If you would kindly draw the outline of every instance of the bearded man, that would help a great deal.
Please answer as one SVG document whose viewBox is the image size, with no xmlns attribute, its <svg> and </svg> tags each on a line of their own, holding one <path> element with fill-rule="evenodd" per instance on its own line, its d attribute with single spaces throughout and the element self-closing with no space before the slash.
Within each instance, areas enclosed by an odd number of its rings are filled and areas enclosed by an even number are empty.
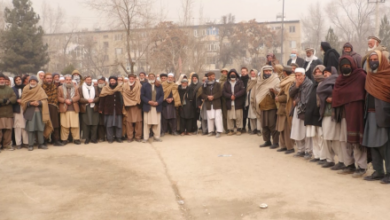
<svg viewBox="0 0 390 220">
<path fill-rule="evenodd" d="M 135 133 L 135 140 L 140 143 L 142 136 L 142 122 L 141 99 L 141 88 L 142 86 L 140 82 L 136 80 L 136 76 L 133 74 L 128 74 L 129 81 L 124 84 L 123 91 L 123 97 L 125 109 L 124 113 L 126 116 L 126 124 L 127 140 L 130 144 L 134 139 L 134 131 Z"/>
<path fill-rule="evenodd" d="M 38 86 L 38 80 L 35 76 L 31 76 L 29 80 L 29 85 L 25 86 L 23 90 L 21 103 L 22 103 L 24 114 L 26 121 L 26 130 L 28 133 L 28 150 L 32 151 L 34 147 L 34 138 L 37 134 L 38 149 L 48 149 L 44 142 L 44 135 L 49 136 L 53 129 L 51 123 L 49 110 L 47 98 L 48 98 L 45 92 L 42 87 Z"/>
<path fill-rule="evenodd" d="M 306 53 L 305 63 L 303 67 L 305 70 L 305 77 L 307 77 L 312 81 L 314 81 L 312 74 L 316 66 L 321 65 L 323 65 L 322 64 L 321 60 L 317 59 L 319 58 L 315 56 L 315 50 L 312 48 L 307 48 L 305 49 Z"/>
<path fill-rule="evenodd" d="M 15 76 L 14 81 L 15 86 L 12 88 L 15 93 L 17 100 L 17 102 L 13 105 L 14 121 L 14 125 L 13 125 L 15 136 L 15 142 L 18 150 L 22 148 L 22 142 L 27 148 L 28 144 L 28 135 L 25 129 L 25 126 L 26 122 L 23 115 L 23 110 L 21 102 L 21 99 L 24 86 L 22 83 L 22 78 L 19 76 Z M 14 150 L 14 149 L 11 144 L 10 149 L 10 150 Z"/>
<path fill-rule="evenodd" d="M 180 120 L 180 132 L 182 136 L 187 135 L 191 135 L 192 129 L 193 131 L 192 125 L 193 119 L 195 116 L 195 107 L 194 90 L 189 87 L 188 84 L 188 79 L 183 77 L 181 85 L 178 88 L 180 99 L 182 104 L 179 108 Z"/>
<path fill-rule="evenodd" d="M 115 140 L 119 143 L 122 143 L 122 117 L 123 101 L 122 92 L 123 86 L 118 85 L 117 76 L 109 76 L 109 84 L 104 87 L 103 88 L 100 94 L 99 108 L 99 112 L 104 115 L 104 122 L 106 129 L 107 141 L 112 144 L 115 136 Z"/>
<path fill-rule="evenodd" d="M 106 131 L 104 123 L 104 115 L 100 113 L 99 112 L 99 116 L 98 133 L 98 141 L 105 141 L 106 137 Z M 97 91 L 96 91 L 99 97 L 100 95 L 100 94 L 104 86 L 105 88 L 106 84 L 106 78 L 104 77 L 102 77 L 98 79 Z"/>
<path fill-rule="evenodd" d="M 371 53 L 368 62 L 368 68 L 365 87 L 367 92 L 365 108 L 365 116 L 366 120 L 363 139 L 363 145 L 368 147 L 371 151 L 372 159 L 372 164 L 375 171 L 371 176 L 364 177 L 366 181 L 381 180 L 381 184 L 390 184 L 390 65 L 382 51 L 376 50 Z M 383 166 L 383 160 L 385 163 L 385 170 Z"/>
<path fill-rule="evenodd" d="M 228 133 L 227 120 L 227 115 L 226 100 L 224 96 L 222 94 L 221 101 L 221 105 L 223 120 L 223 127 L 225 132 Z M 221 74 L 220 78 L 218 82 L 221 86 L 221 91 L 223 91 L 223 87 L 226 81 L 227 81 L 227 77 L 229 70 L 226 68 L 225 68 L 221 70 Z"/>
<path fill-rule="evenodd" d="M 275 96 L 278 92 L 280 84 L 280 80 L 278 75 L 272 71 L 274 67 L 267 65 L 262 68 L 259 77 L 257 81 L 256 90 L 256 94 L 251 101 L 254 103 L 255 110 L 261 122 L 264 144 L 260 145 L 260 147 L 271 147 L 271 149 L 279 148 L 279 133 L 276 129 L 277 113 L 277 108 L 275 100 Z M 271 141 L 271 136 L 272 138 L 272 144 Z"/>
<path fill-rule="evenodd" d="M 367 149 L 361 145 L 362 143 L 364 131 L 364 113 L 366 93 L 364 89 L 366 78 L 366 74 L 363 69 L 358 68 L 353 58 L 349 56 L 344 56 L 340 58 L 339 70 L 342 74 L 338 75 L 332 95 L 332 107 L 336 109 L 335 117 L 338 123 L 341 123 L 341 127 L 340 138 L 343 160 L 346 167 L 338 172 L 340 174 L 353 174 L 353 177 L 360 177 L 365 174 L 367 167 Z M 355 167 L 355 163 L 357 164 L 357 168 Z"/>
<path fill-rule="evenodd" d="M 139 75 L 139 80 L 142 86 L 143 85 L 145 84 L 149 82 L 148 81 L 146 78 L 146 74 L 144 72 L 140 72 Z"/>
<path fill-rule="evenodd" d="M 54 130 L 51 136 L 45 136 L 46 141 L 47 143 L 50 137 L 52 142 L 54 146 L 63 146 L 63 145 L 60 141 L 60 124 L 59 120 L 58 99 L 58 95 L 57 93 L 58 89 L 54 83 L 53 85 L 53 79 L 52 74 L 48 73 L 46 73 L 43 79 L 43 82 L 42 87 L 46 94 L 48 98 L 47 101 L 48 101 L 48 105 L 50 117 L 51 122 Z"/>
<path fill-rule="evenodd" d="M 66 144 L 69 136 L 69 132 L 71 132 L 74 142 L 77 145 L 81 144 L 80 140 L 79 107 L 80 93 L 79 95 L 78 87 L 73 84 L 71 75 L 65 75 L 65 80 L 63 85 L 59 87 L 57 92 L 58 96 L 59 108 L 60 115 L 61 133 L 61 139 L 64 144 Z"/>
<path fill-rule="evenodd" d="M 193 110 L 195 115 L 194 116 L 192 123 L 192 131 L 194 135 L 198 134 L 198 127 L 197 122 L 200 117 L 200 110 L 202 106 L 202 102 L 200 98 L 202 91 L 201 86 L 202 88 L 202 84 L 203 83 L 199 82 L 199 78 L 198 74 L 194 73 L 191 76 L 191 83 L 189 86 L 189 90 L 190 88 L 193 92 L 192 93 L 193 97 L 192 98 L 194 101 L 194 106 L 193 104 L 194 109 Z"/>
<path fill-rule="evenodd" d="M 276 130 L 280 133 L 279 138 L 280 149 L 276 151 L 281 152 L 285 152 L 285 154 L 290 154 L 295 152 L 294 147 L 294 141 L 290 137 L 291 130 L 292 124 L 292 118 L 290 115 L 291 109 L 293 106 L 293 99 L 290 97 L 289 92 L 290 88 L 295 81 L 295 73 L 293 73 L 292 68 L 286 65 L 283 70 L 283 74 L 284 76 L 280 83 L 280 91 L 275 99 L 275 101 L 279 103 L 279 107 L 277 113 L 277 117 Z"/>
<path fill-rule="evenodd" d="M 220 137 L 223 130 L 222 113 L 221 109 L 222 105 L 221 102 L 222 92 L 222 88 L 220 84 L 215 80 L 215 72 L 210 72 L 206 74 L 208 78 L 202 89 L 202 97 L 205 101 L 204 102 L 207 112 L 207 118 L 208 132 L 209 132 L 208 136 L 210 137 L 216 134 L 216 138 Z M 216 133 L 214 131 L 216 127 Z"/>
<path fill-rule="evenodd" d="M 80 108 L 81 122 L 85 144 L 89 144 L 90 141 L 95 144 L 98 143 L 97 138 L 97 130 L 99 122 L 99 114 L 98 109 L 99 95 L 97 91 L 99 89 L 93 85 L 91 76 L 87 76 L 84 78 L 84 82 L 80 88 L 79 86 L 80 102 Z"/>
<path fill-rule="evenodd" d="M 63 84 L 60 82 L 60 75 L 58 73 L 54 73 L 52 74 L 53 82 L 53 83 L 57 88 Z"/>
<path fill-rule="evenodd" d="M 164 92 L 164 101 L 162 104 L 162 132 L 161 136 L 164 136 L 165 133 L 168 133 L 168 125 L 173 135 L 178 135 L 177 132 L 177 121 L 176 108 L 177 108 L 182 105 L 181 104 L 180 97 L 178 91 L 178 86 L 174 81 L 174 74 L 169 72 L 167 81 L 162 83 L 162 87 Z"/>
<path fill-rule="evenodd" d="M 247 86 L 246 91 L 247 94 L 245 100 L 245 105 L 248 110 L 248 117 L 250 125 L 251 130 L 250 134 L 256 134 L 261 135 L 261 123 L 257 116 L 255 109 L 255 103 L 250 101 L 252 100 L 252 99 L 255 95 L 258 73 L 257 69 L 252 69 L 250 72 L 250 79 Z"/>
<path fill-rule="evenodd" d="M 6 76 L 2 73 L 0 73 L 0 138 L 1 144 L 3 148 L 9 147 L 11 144 L 12 134 L 13 122 L 14 118 L 13 113 L 13 106 L 16 102 L 16 96 L 13 90 L 8 86 L 5 83 Z"/>
</svg>

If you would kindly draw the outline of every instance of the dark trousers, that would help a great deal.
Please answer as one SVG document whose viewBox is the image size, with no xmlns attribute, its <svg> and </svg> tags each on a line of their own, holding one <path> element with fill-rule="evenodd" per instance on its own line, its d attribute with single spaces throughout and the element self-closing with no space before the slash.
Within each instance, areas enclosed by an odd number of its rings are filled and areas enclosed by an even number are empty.
<svg viewBox="0 0 390 220">
<path fill-rule="evenodd" d="M 8 147 L 11 143 L 12 139 L 12 130 L 14 129 L 0 129 L 0 139 L 2 147 L 4 148 Z"/>
<path fill-rule="evenodd" d="M 36 134 L 37 134 L 38 142 L 39 145 L 45 144 L 44 143 L 43 131 L 34 131 L 32 132 L 28 132 L 28 144 L 29 146 L 33 146 L 34 145 L 35 135 Z"/>
<path fill-rule="evenodd" d="M 388 141 L 384 146 L 380 147 L 372 147 L 371 149 L 372 163 L 374 170 L 380 173 L 384 173 L 390 174 L 390 141 Z M 383 164 L 383 160 L 385 161 L 386 171 L 385 173 L 384 169 Z"/>
<path fill-rule="evenodd" d="M 181 133 L 186 132 L 191 132 L 192 130 L 192 126 L 193 118 L 191 119 L 182 118 L 181 116 L 180 121 L 180 131 Z"/>
<path fill-rule="evenodd" d="M 99 139 L 104 140 L 105 140 L 106 134 L 106 129 L 104 125 L 98 125 L 98 135 Z"/>
<path fill-rule="evenodd" d="M 93 141 L 91 142 L 96 142 L 97 140 L 97 135 L 98 125 L 87 125 L 83 122 L 82 121 L 83 127 L 83 135 L 84 139 L 89 140 Z"/>
<path fill-rule="evenodd" d="M 243 110 L 243 121 L 242 126 L 243 124 L 243 130 L 244 128 L 245 130 L 248 123 L 248 130 L 252 129 L 251 128 L 251 126 L 249 122 L 247 123 L 247 121 L 249 121 L 248 117 L 248 113 L 249 107 L 244 107 Z"/>
<path fill-rule="evenodd" d="M 275 126 L 263 126 L 262 124 L 262 128 L 263 140 L 266 141 L 270 141 L 272 135 L 272 143 L 275 144 L 279 144 L 279 133 L 275 128 Z"/>
<path fill-rule="evenodd" d="M 195 110 L 195 116 L 192 120 L 192 127 L 191 132 L 197 132 L 198 130 L 198 125 L 197 123 L 199 119 L 200 113 L 200 109 L 198 108 L 196 109 Z"/>
<path fill-rule="evenodd" d="M 54 142 L 60 141 L 60 128 L 54 128 L 54 129 L 51 135 L 51 141 Z"/>
<path fill-rule="evenodd" d="M 168 125 L 169 127 L 172 132 L 172 133 L 177 131 L 177 122 L 176 118 L 172 119 L 166 119 L 162 117 L 162 133 L 168 133 Z"/>
<path fill-rule="evenodd" d="M 114 138 L 122 138 L 122 128 L 116 127 L 107 127 L 106 129 L 107 141 L 111 142 L 114 141 Z"/>
</svg>

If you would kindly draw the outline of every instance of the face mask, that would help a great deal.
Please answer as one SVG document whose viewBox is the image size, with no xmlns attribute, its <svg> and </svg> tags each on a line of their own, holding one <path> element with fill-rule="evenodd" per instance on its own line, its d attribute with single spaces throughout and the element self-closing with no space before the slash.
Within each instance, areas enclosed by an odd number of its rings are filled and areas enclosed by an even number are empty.
<svg viewBox="0 0 390 220">
<path fill-rule="evenodd" d="M 263 77 L 263 79 L 267 79 L 272 75 L 270 74 L 265 74 L 264 72 Z"/>
<path fill-rule="evenodd" d="M 153 84 L 154 82 L 155 84 L 155 80 L 149 80 L 149 83 Z"/>
<path fill-rule="evenodd" d="M 351 73 L 351 68 L 347 67 L 342 67 L 341 71 L 342 71 L 343 74 L 347 75 Z"/>
<path fill-rule="evenodd" d="M 297 55 L 295 54 L 290 54 L 290 58 L 293 59 L 295 59 Z"/>
<path fill-rule="evenodd" d="M 104 84 L 98 84 L 99 89 L 100 88 L 103 88 L 104 86 Z"/>
<path fill-rule="evenodd" d="M 379 65 L 379 61 L 369 61 L 370 68 L 374 71 L 378 69 Z"/>
</svg>

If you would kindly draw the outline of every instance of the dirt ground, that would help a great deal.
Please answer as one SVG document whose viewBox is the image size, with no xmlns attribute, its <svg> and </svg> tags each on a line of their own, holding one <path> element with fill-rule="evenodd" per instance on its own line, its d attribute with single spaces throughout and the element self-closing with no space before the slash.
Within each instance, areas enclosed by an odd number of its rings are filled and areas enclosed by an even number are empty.
<svg viewBox="0 0 390 220">
<path fill-rule="evenodd" d="M 343 175 L 308 162 L 270 149 L 261 149 L 257 146 L 263 142 L 261 137 L 245 134 L 238 136 L 216 138 L 203 136 L 179 137 L 165 136 L 162 143 L 117 143 L 113 144 L 103 143 L 76 146 L 72 144 L 59 148 L 51 147 L 47 150 L 35 150 L 31 153 L 25 149 L 13 151 L 1 151 L 0 156 L 0 220 L 65 220 L 73 219 L 78 220 L 137 219 L 162 219 L 166 220 L 187 219 L 283 219 L 294 220 L 367 219 L 386 220 L 390 218 L 390 185 L 383 185 L 378 182 L 369 182 Z M 267 209 L 259 209 L 261 203 L 269 204 Z M 218 155 L 229 155 L 224 158 Z"/>
</svg>

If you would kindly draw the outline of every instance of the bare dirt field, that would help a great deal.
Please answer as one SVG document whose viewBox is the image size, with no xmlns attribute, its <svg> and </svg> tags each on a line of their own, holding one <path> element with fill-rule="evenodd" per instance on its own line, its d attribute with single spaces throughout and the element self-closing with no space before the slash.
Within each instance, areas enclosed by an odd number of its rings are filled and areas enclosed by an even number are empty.
<svg viewBox="0 0 390 220">
<path fill-rule="evenodd" d="M 201 135 L 182 137 L 165 136 L 162 143 L 128 143 L 76 145 L 71 144 L 58 148 L 50 146 L 48 150 L 35 150 L 30 152 L 26 149 L 11 151 L 4 150 L 0 154 L 0 220 L 70 220 L 145 219 L 185 219 L 253 219 L 324 220 L 365 219 L 390 220 L 390 185 L 383 185 L 378 182 L 367 182 L 361 179 L 355 179 L 350 175 L 341 175 L 300 158 L 296 158 L 267 148 L 262 150 L 257 146 L 263 142 L 261 137 L 244 134 L 240 136 L 223 136 L 218 139 Z M 261 203 L 269 204 L 267 209 L 259 209 Z M 218 155 L 229 155 L 222 158 Z"/>
</svg>

